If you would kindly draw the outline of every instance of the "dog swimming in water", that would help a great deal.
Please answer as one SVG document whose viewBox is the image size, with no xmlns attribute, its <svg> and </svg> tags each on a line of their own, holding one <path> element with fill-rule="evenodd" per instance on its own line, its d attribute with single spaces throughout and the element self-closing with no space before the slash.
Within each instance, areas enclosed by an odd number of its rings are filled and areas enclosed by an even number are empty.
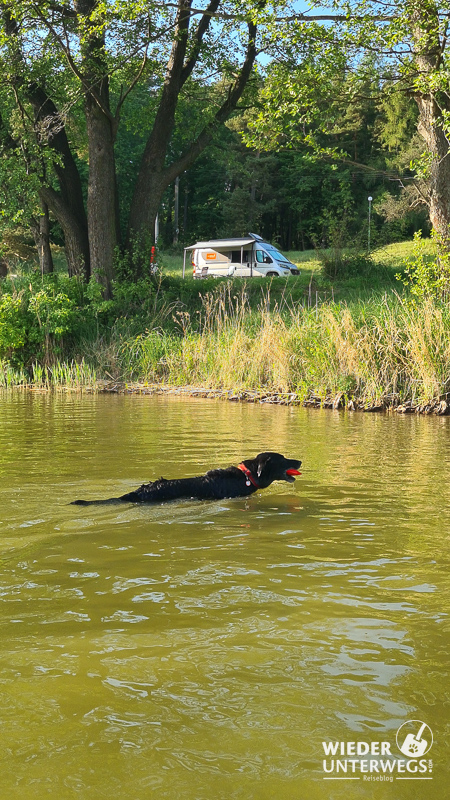
<svg viewBox="0 0 450 800">
<path fill-rule="evenodd" d="M 296 476 L 300 475 L 299 468 L 302 462 L 296 459 L 289 459 L 278 453 L 272 452 L 264 452 L 251 459 L 244 460 L 237 466 L 231 466 L 225 469 L 214 469 L 201 476 L 169 480 L 162 478 L 142 485 L 137 489 L 120 497 L 101 500 L 76 500 L 71 504 L 84 506 L 123 502 L 138 503 L 160 503 L 178 499 L 197 499 L 201 500 L 231 498 L 248 496 L 271 485 L 275 481 L 286 481 L 293 484 Z"/>
</svg>

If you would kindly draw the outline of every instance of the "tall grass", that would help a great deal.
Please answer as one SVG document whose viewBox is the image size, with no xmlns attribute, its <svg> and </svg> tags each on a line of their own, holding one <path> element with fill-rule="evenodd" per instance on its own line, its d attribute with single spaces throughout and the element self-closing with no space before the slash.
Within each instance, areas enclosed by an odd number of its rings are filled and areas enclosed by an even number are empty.
<svg viewBox="0 0 450 800">
<path fill-rule="evenodd" d="M 143 330 L 142 321 L 119 319 L 106 334 L 77 345 L 85 357 L 43 365 L 35 363 L 27 371 L 0 360 L 0 387 L 29 386 L 45 389 L 96 389 L 99 378 L 130 383 L 137 382 L 199 387 L 219 390 L 288 394 L 300 402 L 312 397 L 318 401 L 335 402 L 354 399 L 366 406 L 394 406 L 407 402 L 418 405 L 434 402 L 450 392 L 450 308 L 444 303 L 430 299 L 412 300 L 391 291 L 368 299 L 336 303 L 323 302 L 311 307 L 306 296 L 294 296 L 289 291 L 272 291 L 271 286 L 261 288 L 258 303 L 245 285 L 228 282 L 219 284 L 190 309 L 175 302 L 165 306 L 164 315 L 147 317 L 148 328 Z"/>
<path fill-rule="evenodd" d="M 57 362 L 51 366 L 47 366 L 33 365 L 31 382 L 35 387 L 46 388 L 58 388 L 78 390 L 95 387 L 97 380 L 96 372 L 94 368 L 88 364 L 83 359 L 80 363 L 73 361 L 69 363 L 63 362 Z"/>
<path fill-rule="evenodd" d="M 19 368 L 15 368 L 8 362 L 10 361 L 0 359 L 0 388 L 11 388 L 17 386 L 26 386 L 29 382 L 29 378 L 25 371 Z"/>
<path fill-rule="evenodd" d="M 83 360 L 79 363 L 73 361 L 69 363 L 63 362 L 57 362 L 51 366 L 44 366 L 37 364 L 32 364 L 28 373 L 20 368 L 16 369 L 7 362 L 0 360 L 0 387 L 6 388 L 19 387 L 41 389 L 70 389 L 75 390 L 96 389 L 97 377 L 95 369 Z"/>
<path fill-rule="evenodd" d="M 354 397 L 367 404 L 396 405 L 407 400 L 417 403 L 433 402 L 450 388 L 450 312 L 447 307 L 430 300 L 412 305 L 395 293 L 365 302 L 325 304 L 316 308 L 281 303 L 270 309 L 269 294 L 256 310 L 251 311 L 244 291 L 235 297 L 227 285 L 219 295 L 204 297 L 202 313 L 192 320 L 187 313 L 181 323 L 182 330 L 178 336 L 154 330 L 121 343 L 121 371 L 131 379 L 180 385 L 186 384 L 226 390 L 262 390 L 281 393 L 295 393 L 300 401 L 313 395 L 321 399 L 339 396 Z"/>
</svg>

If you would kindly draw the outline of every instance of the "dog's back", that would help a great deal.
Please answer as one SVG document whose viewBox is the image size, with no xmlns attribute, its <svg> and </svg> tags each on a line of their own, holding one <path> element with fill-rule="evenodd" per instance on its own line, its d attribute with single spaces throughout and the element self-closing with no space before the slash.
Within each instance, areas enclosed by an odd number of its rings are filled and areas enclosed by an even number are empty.
<svg viewBox="0 0 450 800">
<path fill-rule="evenodd" d="M 227 497 L 244 496 L 251 493 L 257 489 L 250 484 L 250 488 L 244 484 L 242 471 L 235 467 L 231 467 L 227 469 L 217 469 L 209 471 L 203 476 L 169 480 L 162 478 L 158 480 L 144 484 L 134 491 L 123 495 L 119 500 L 131 502 L 162 502 L 177 499 L 189 498 L 204 499 L 221 499 Z"/>
</svg>

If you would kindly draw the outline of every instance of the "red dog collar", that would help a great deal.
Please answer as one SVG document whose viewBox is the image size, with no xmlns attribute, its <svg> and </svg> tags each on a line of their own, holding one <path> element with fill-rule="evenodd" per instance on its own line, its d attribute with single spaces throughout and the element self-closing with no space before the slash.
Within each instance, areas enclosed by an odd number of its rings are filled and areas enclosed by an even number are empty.
<svg viewBox="0 0 450 800">
<path fill-rule="evenodd" d="M 250 471 L 245 465 L 244 463 L 239 463 L 238 467 L 245 475 L 247 479 L 246 481 L 246 485 L 249 486 L 252 484 L 257 488 L 259 488 L 258 484 L 255 480 Z"/>
</svg>

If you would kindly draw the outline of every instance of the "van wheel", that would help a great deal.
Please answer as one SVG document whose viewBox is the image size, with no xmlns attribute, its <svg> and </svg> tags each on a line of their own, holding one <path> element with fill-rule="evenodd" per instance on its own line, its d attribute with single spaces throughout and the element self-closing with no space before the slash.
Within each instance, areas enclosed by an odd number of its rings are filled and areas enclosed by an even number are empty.
<svg viewBox="0 0 450 800">
<path fill-rule="evenodd" d="M 266 273 L 267 277 L 277 277 L 278 275 L 278 273 L 271 271 L 270 271 Z"/>
</svg>

